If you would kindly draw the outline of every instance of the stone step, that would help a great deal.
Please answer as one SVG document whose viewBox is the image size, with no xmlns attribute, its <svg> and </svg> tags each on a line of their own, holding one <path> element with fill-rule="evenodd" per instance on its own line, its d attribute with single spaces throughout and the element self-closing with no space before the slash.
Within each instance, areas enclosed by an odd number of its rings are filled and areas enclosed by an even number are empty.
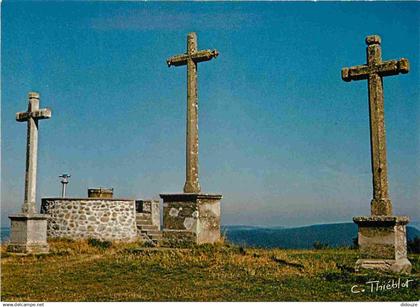
<svg viewBox="0 0 420 307">
<path fill-rule="evenodd" d="M 147 228 L 145 229 L 152 228 L 157 228 L 158 230 L 158 226 L 156 225 L 151 224 L 147 223 L 145 224 L 141 224 L 137 223 L 138 227 Z"/>
<path fill-rule="evenodd" d="M 154 226 L 150 224 L 137 224 L 137 228 L 142 230 L 146 230 L 150 229 L 153 230 L 157 230 L 156 226 Z"/>
<path fill-rule="evenodd" d="M 159 231 L 159 228 L 157 226 L 153 225 L 143 225 L 139 226 L 138 224 L 138 227 L 143 231 Z"/>
<path fill-rule="evenodd" d="M 152 225 L 152 223 L 151 219 L 143 219 L 137 218 L 136 221 L 137 225 Z"/>
<path fill-rule="evenodd" d="M 154 232 L 143 232 L 143 234 L 145 234 L 150 237 L 162 237 L 162 234 L 156 231 L 152 231 Z"/>
<path fill-rule="evenodd" d="M 136 213 L 136 218 L 145 219 L 151 219 L 151 214 L 149 213 Z"/>
<path fill-rule="evenodd" d="M 145 233 L 150 236 L 162 237 L 162 233 L 158 231 L 153 231 L 151 232 L 150 232 Z"/>
<path fill-rule="evenodd" d="M 144 240 L 155 244 L 159 244 L 163 239 L 164 238 L 160 235 L 149 235 L 145 233 L 142 233 L 141 236 L 143 239 Z"/>
</svg>

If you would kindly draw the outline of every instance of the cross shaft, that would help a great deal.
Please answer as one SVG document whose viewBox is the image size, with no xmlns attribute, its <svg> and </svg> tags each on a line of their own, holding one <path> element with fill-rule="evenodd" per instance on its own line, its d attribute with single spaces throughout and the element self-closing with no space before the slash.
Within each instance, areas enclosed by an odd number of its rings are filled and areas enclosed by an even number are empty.
<svg viewBox="0 0 420 307">
<path fill-rule="evenodd" d="M 29 100 L 27 112 L 22 112 L 16 113 L 16 121 L 21 122 L 27 121 L 27 135 L 26 158 L 25 187 L 25 191 L 24 202 L 22 212 L 31 214 L 35 213 L 36 192 L 37 157 L 38 141 L 38 119 L 49 119 L 51 116 L 51 109 L 39 109 L 39 94 L 31 91 L 28 96 Z"/>
<path fill-rule="evenodd" d="M 382 77 L 407 73 L 409 70 L 409 65 L 408 60 L 403 58 L 399 60 L 382 61 L 381 50 L 381 38 L 375 34 L 366 38 L 367 49 L 366 47 L 367 64 L 342 69 L 341 74 L 343 80 L 349 82 L 353 80 L 368 80 L 369 105 L 370 123 L 371 157 L 371 161 L 373 180 L 373 198 L 371 202 L 371 215 L 392 215 L 392 204 L 389 198 L 387 170 L 386 147 L 385 125 L 384 118 L 384 107 L 383 84 Z"/>
<path fill-rule="evenodd" d="M 187 52 L 184 54 L 173 56 L 167 60 L 168 67 L 173 66 L 187 66 L 187 120 L 186 143 L 186 181 L 184 187 L 184 193 L 200 193 L 201 189 L 198 176 L 198 101 L 197 78 L 197 64 L 200 62 L 208 61 L 218 56 L 218 50 L 204 50 L 198 51 L 197 42 L 197 34 L 192 32 L 187 35 Z"/>
</svg>

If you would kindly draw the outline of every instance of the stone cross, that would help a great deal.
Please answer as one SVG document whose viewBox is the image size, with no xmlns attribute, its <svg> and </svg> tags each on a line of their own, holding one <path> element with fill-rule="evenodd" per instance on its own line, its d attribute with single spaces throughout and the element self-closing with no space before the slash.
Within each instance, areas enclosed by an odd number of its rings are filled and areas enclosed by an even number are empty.
<svg viewBox="0 0 420 307">
<path fill-rule="evenodd" d="M 38 136 L 38 120 L 43 119 L 47 119 L 51 117 L 51 109 L 39 109 L 39 94 L 31 91 L 28 96 L 29 100 L 28 108 L 27 112 L 20 112 L 16 114 L 16 120 L 19 122 L 27 122 L 27 140 L 26 163 L 25 186 L 25 191 L 24 202 L 22 210 L 24 213 L 33 214 L 35 213 L 36 191 L 37 160 Z"/>
<path fill-rule="evenodd" d="M 389 198 L 388 189 L 386 150 L 384 111 L 383 82 L 381 77 L 408 73 L 409 69 L 409 64 L 407 59 L 382 61 L 381 52 L 381 38 L 377 35 L 366 36 L 367 64 L 348 68 L 343 68 L 341 72 L 343 80 L 348 82 L 354 80 L 368 80 L 369 105 L 370 123 L 371 157 L 371 161 L 373 178 L 373 198 L 371 202 L 371 215 L 375 216 L 380 215 L 392 215 L 392 204 Z"/>
<path fill-rule="evenodd" d="M 200 62 L 208 61 L 218 56 L 218 50 L 202 50 L 198 51 L 197 42 L 197 37 L 196 33 L 189 33 L 187 37 L 187 52 L 184 54 L 173 56 L 167 60 L 168 67 L 173 66 L 178 66 L 187 65 L 187 120 L 186 143 L 186 181 L 184 187 L 184 193 L 200 193 L 201 190 L 198 175 L 198 106 L 197 83 L 197 64 Z"/>
</svg>

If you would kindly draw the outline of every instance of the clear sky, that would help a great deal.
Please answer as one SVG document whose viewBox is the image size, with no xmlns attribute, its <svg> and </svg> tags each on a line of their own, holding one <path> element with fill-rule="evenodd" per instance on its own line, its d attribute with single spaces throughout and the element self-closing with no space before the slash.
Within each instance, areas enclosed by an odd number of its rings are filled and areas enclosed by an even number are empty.
<svg viewBox="0 0 420 307">
<path fill-rule="evenodd" d="M 411 68 L 408 74 L 384 78 L 390 193 L 396 214 L 408 214 L 414 220 L 420 220 L 420 128 L 419 62 L 420 2 L 376 3 L 371 2 L 341 3 L 261 3 L 109 2 L 18 2 L 4 1 L 2 5 L 1 130 L 1 201 L 3 225 L 9 225 L 7 215 L 19 211 L 23 201 L 25 161 L 26 123 L 15 122 L 15 113 L 27 109 L 27 92 L 38 91 L 41 95 L 41 106 L 52 108 L 52 119 L 40 121 L 37 197 L 57 196 L 60 192 L 59 174 L 71 173 L 68 196 L 87 197 L 87 187 L 114 187 L 116 198 L 158 198 L 161 192 L 182 192 L 185 176 L 186 67 L 167 67 L 165 61 L 168 57 L 185 52 L 187 32 L 197 31 L 199 49 L 217 49 L 221 55 L 216 59 L 199 65 L 200 180 L 203 192 L 223 194 L 221 221 L 225 224 L 272 225 L 292 226 L 316 223 L 349 222 L 354 215 L 369 215 L 372 194 L 367 89 L 367 81 L 345 83 L 340 76 L 341 67 L 366 63 L 364 36 L 377 33 L 382 37 L 383 59 L 409 58 Z"/>
</svg>

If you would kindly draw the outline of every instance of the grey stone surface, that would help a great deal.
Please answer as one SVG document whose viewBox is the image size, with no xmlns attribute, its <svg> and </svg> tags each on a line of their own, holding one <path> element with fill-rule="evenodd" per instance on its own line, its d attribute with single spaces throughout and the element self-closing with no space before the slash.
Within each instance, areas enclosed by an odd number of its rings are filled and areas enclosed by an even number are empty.
<svg viewBox="0 0 420 307">
<path fill-rule="evenodd" d="M 164 238 L 171 240 L 192 242 L 197 244 L 212 243 L 218 242 L 221 238 L 220 233 L 220 203 L 222 196 L 213 194 L 204 194 L 186 193 L 184 194 L 162 194 L 160 195 L 163 200 L 163 230 Z"/>
<path fill-rule="evenodd" d="M 160 201 L 158 200 L 145 200 L 145 202 L 147 202 L 150 209 L 150 210 L 152 225 L 157 226 L 159 230 L 161 226 L 160 215 L 161 217 L 160 210 Z"/>
<path fill-rule="evenodd" d="M 25 185 L 23 212 L 30 213 L 35 213 L 36 189 L 37 164 L 38 152 L 38 120 L 45 119 L 49 119 L 51 116 L 51 110 L 47 109 L 39 109 L 39 94 L 31 91 L 28 95 L 29 102 L 28 105 L 28 110 L 25 112 L 20 112 L 16 114 L 16 121 L 21 122 L 27 122 L 27 135 L 26 158 Z"/>
<path fill-rule="evenodd" d="M 409 65 L 408 60 L 403 58 L 399 60 L 382 61 L 381 48 L 381 38 L 377 35 L 366 36 L 366 44 L 367 64 L 342 69 L 342 79 L 348 82 L 354 80 L 368 80 L 369 103 L 370 117 L 371 160 L 373 180 L 373 198 L 371 202 L 371 215 L 392 215 L 392 206 L 388 191 L 385 126 L 384 113 L 383 77 L 388 76 L 408 73 L 409 69 Z"/>
<path fill-rule="evenodd" d="M 40 212 L 49 214 L 47 233 L 49 237 L 63 237 L 75 239 L 88 238 L 94 238 L 104 240 L 134 241 L 137 237 L 135 202 L 134 200 L 116 199 L 80 198 L 43 198 Z"/>
<path fill-rule="evenodd" d="M 358 239 L 360 259 L 356 262 L 356 269 L 364 268 L 369 269 L 377 269 L 385 271 L 391 271 L 397 273 L 409 273 L 412 267 L 407 257 L 406 226 L 410 220 L 405 216 L 361 216 L 353 219 L 358 226 Z"/>
<path fill-rule="evenodd" d="M 184 193 L 200 193 L 201 190 L 199 182 L 198 169 L 199 171 L 198 154 L 198 100 L 197 77 L 197 65 L 199 62 L 208 61 L 218 56 L 218 50 L 204 50 L 198 51 L 197 40 L 197 34 L 192 32 L 187 35 L 187 51 L 185 54 L 173 56 L 167 60 L 168 66 L 178 66 L 187 65 L 187 123 L 186 146 L 186 181 L 184 187 Z"/>
<path fill-rule="evenodd" d="M 7 247 L 7 252 L 20 253 L 28 253 L 35 254 L 46 253 L 49 251 L 49 247 L 47 243 L 47 220 L 48 216 L 43 214 L 34 214 L 23 213 L 9 216 L 11 220 L 11 233 L 10 242 Z"/>
</svg>

